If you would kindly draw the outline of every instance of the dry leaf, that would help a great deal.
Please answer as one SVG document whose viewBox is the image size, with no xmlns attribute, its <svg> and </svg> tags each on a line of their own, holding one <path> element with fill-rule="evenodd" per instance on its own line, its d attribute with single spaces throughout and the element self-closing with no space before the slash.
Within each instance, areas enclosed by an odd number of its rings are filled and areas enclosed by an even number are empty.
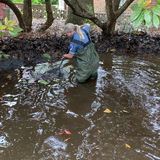
<svg viewBox="0 0 160 160">
<path fill-rule="evenodd" d="M 72 138 L 68 138 L 63 141 L 66 142 L 70 140 Z"/>
<path fill-rule="evenodd" d="M 101 133 L 100 129 L 99 131 L 98 129 L 98 133 Z"/>
<path fill-rule="evenodd" d="M 11 80 L 12 79 L 12 75 L 10 73 L 8 76 L 7 74 L 7 79 Z"/>
<path fill-rule="evenodd" d="M 104 110 L 105 113 L 109 113 L 113 112 L 109 109 Z"/>
<path fill-rule="evenodd" d="M 55 134 L 60 135 L 71 135 L 72 133 L 68 130 L 64 129 L 66 130 L 61 131 Z"/>
<path fill-rule="evenodd" d="M 69 135 L 73 134 L 68 130 L 64 130 L 64 133 L 68 135 Z"/>
<path fill-rule="evenodd" d="M 115 52 L 117 50 L 113 48 L 109 50 L 111 51 L 109 52 Z"/>
<path fill-rule="evenodd" d="M 128 111 L 124 110 L 122 111 L 125 113 L 130 113 Z"/>
<path fill-rule="evenodd" d="M 129 149 L 132 147 L 128 144 L 125 144 L 125 147 Z"/>
</svg>

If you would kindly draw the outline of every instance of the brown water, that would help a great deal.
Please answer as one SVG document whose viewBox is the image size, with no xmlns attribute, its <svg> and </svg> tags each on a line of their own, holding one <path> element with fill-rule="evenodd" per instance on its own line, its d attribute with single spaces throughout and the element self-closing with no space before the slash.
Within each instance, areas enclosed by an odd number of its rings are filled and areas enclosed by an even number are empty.
<svg viewBox="0 0 160 160">
<path fill-rule="evenodd" d="M 26 84 L 19 81 L 21 74 L 17 70 L 9 73 L 5 73 L 1 76 L 0 103 L 0 160 L 90 160 L 160 160 L 160 57 L 156 56 L 135 57 L 125 56 L 118 56 L 109 54 L 101 56 L 101 65 L 98 72 L 98 78 L 96 82 L 92 81 L 82 85 L 78 85 L 72 82 L 72 75 L 68 80 L 55 82 L 49 86 L 45 86 L 37 84 Z M 110 113 L 105 113 L 104 109 L 109 109 Z"/>
</svg>

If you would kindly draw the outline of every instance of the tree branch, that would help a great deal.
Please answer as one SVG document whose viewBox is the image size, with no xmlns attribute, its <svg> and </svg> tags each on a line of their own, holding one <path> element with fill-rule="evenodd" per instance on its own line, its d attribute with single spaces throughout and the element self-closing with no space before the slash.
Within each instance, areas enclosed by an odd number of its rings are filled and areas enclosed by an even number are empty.
<svg viewBox="0 0 160 160">
<path fill-rule="evenodd" d="M 115 12 L 119 9 L 120 1 L 122 0 L 112 0 L 113 6 L 113 11 Z"/>
<path fill-rule="evenodd" d="M 106 10 L 108 21 L 112 20 L 111 19 L 114 15 L 113 7 L 113 3 L 112 0 L 105 0 L 106 4 Z"/>
<path fill-rule="evenodd" d="M 77 5 L 79 9 L 79 10 L 76 8 L 74 4 L 73 4 L 68 0 L 64 0 L 67 5 L 71 8 L 74 14 L 80 17 L 85 18 L 86 18 L 92 21 L 98 26 L 101 28 L 103 27 L 103 23 L 96 17 L 95 16 L 95 15 L 90 13 L 85 9 L 82 7 L 78 1 L 79 0 L 76 0 Z"/>
<path fill-rule="evenodd" d="M 39 32 L 47 30 L 52 24 L 54 20 L 52 9 L 51 2 L 51 0 L 45 0 L 46 11 L 47 15 L 47 20 L 46 21 L 41 27 L 38 31 L 41 31 Z"/>
<path fill-rule="evenodd" d="M 126 0 L 126 1 L 122 6 L 122 7 L 118 9 L 115 13 L 116 18 L 118 18 L 128 7 L 134 0 Z"/>
</svg>

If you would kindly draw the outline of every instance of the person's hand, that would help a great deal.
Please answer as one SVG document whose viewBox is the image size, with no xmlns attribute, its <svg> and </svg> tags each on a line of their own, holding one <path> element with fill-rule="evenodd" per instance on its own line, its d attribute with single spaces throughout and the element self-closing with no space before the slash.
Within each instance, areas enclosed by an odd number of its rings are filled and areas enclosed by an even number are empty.
<svg viewBox="0 0 160 160">
<path fill-rule="evenodd" d="M 69 53 L 67 54 L 65 54 L 64 53 L 63 58 L 72 59 L 73 57 L 73 55 Z"/>
</svg>

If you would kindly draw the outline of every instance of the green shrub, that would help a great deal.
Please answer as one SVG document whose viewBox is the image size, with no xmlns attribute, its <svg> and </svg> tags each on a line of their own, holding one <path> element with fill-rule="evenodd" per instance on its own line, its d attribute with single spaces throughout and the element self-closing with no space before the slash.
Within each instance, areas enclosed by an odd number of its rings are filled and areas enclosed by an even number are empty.
<svg viewBox="0 0 160 160">
<path fill-rule="evenodd" d="M 134 28 L 138 28 L 139 26 L 144 25 L 149 28 L 153 26 L 157 28 L 159 28 L 160 24 L 160 0 L 156 0 L 158 1 L 156 3 L 152 3 L 153 0 L 140 0 L 135 4 L 133 4 L 131 8 L 132 8 L 133 12 L 131 16 L 131 20 Z"/>
<path fill-rule="evenodd" d="M 20 33 L 21 32 L 24 30 L 22 29 L 18 26 L 17 26 L 15 21 L 9 20 L 8 20 L 7 16 L 2 23 L 1 21 L 0 24 L 0 37 L 8 35 L 10 35 L 14 37 L 17 37 Z"/>
<path fill-rule="evenodd" d="M 44 4 L 45 2 L 45 0 L 32 0 L 32 4 Z M 14 3 L 23 3 L 23 0 L 13 0 Z M 58 0 L 51 0 L 51 3 L 54 4 L 58 4 Z"/>
</svg>

